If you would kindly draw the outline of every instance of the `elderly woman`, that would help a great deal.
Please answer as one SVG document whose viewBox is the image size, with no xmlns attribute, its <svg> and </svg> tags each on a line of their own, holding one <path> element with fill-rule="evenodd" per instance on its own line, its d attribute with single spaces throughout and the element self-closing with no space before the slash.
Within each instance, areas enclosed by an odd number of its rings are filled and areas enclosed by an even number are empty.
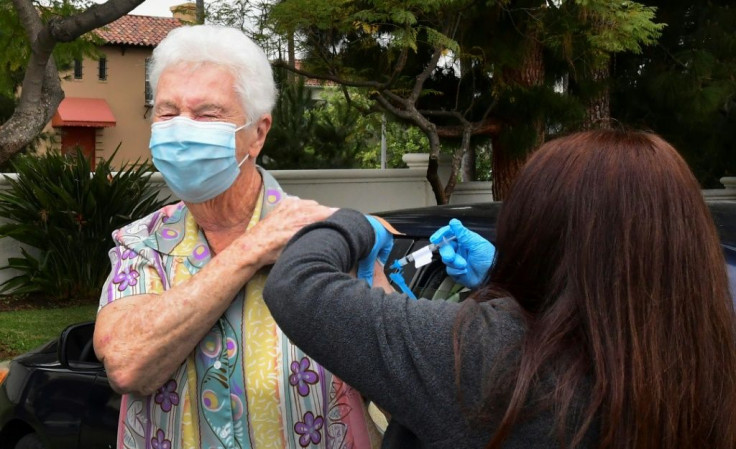
<svg viewBox="0 0 736 449">
<path fill-rule="evenodd" d="M 151 74 L 155 102 L 150 144 L 153 161 L 170 188 L 183 201 L 166 207 L 113 233 L 116 247 L 109 252 L 113 268 L 102 292 L 94 339 L 96 353 L 105 366 L 112 388 L 123 394 L 118 439 L 119 448 L 270 447 L 374 447 L 380 441 L 365 412 L 359 395 L 307 356 L 279 331 L 260 296 L 268 271 L 291 236 L 304 225 L 328 217 L 333 210 L 313 202 L 287 197 L 273 178 L 254 164 L 270 128 L 276 91 L 269 63 L 263 51 L 238 30 L 212 26 L 191 26 L 173 30 L 154 51 Z"/>
</svg>

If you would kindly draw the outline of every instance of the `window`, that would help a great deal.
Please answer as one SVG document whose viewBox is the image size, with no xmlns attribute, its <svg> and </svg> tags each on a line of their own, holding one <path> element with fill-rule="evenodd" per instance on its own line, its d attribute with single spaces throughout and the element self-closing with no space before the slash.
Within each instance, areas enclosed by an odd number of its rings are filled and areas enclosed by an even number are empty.
<svg viewBox="0 0 736 449">
<path fill-rule="evenodd" d="M 149 106 L 153 104 L 153 95 L 149 77 L 150 75 L 151 58 L 146 58 L 145 61 L 145 105 Z"/>
<path fill-rule="evenodd" d="M 105 57 L 101 57 L 98 61 L 98 80 L 103 81 L 107 80 L 107 61 Z"/>
<path fill-rule="evenodd" d="M 76 59 L 74 61 L 74 79 L 82 79 L 83 77 L 83 72 L 82 68 L 83 68 L 82 64 L 82 60 Z"/>
</svg>

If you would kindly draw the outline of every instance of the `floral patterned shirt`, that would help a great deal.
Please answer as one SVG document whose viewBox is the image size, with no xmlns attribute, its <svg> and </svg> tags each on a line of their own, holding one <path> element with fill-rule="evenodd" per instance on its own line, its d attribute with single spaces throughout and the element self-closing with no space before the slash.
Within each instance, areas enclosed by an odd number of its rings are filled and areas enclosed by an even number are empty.
<svg viewBox="0 0 736 449">
<path fill-rule="evenodd" d="M 263 301 L 262 290 L 268 272 L 262 271 L 255 275 L 237 295 L 228 309 L 170 379 L 151 396 L 122 395 L 117 448 L 185 449 L 190 448 L 375 448 L 380 446 L 380 435 L 368 414 L 360 394 L 319 365 L 290 342 L 275 323 Z M 211 258 L 211 252 L 203 233 L 183 203 L 167 206 L 112 233 L 117 246 L 110 251 L 112 269 L 101 294 L 100 307 L 129 296 L 162 292 L 193 277 Z M 277 183 L 267 172 L 261 171 L 264 182 L 249 228 L 267 215 L 284 195 Z"/>
</svg>

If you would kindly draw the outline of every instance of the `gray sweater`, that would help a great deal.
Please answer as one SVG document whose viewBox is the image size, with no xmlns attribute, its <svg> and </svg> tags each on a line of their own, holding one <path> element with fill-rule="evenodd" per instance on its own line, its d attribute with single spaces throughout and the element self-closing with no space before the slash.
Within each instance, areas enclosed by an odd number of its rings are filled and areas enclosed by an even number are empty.
<svg viewBox="0 0 736 449">
<path fill-rule="evenodd" d="M 477 406 L 482 394 L 481 384 L 484 376 L 494 372 L 494 363 L 517 351 L 524 332 L 522 322 L 511 313 L 508 299 L 493 300 L 480 305 L 476 316 L 468 323 L 463 336 L 472 344 L 464 346 L 461 370 L 462 407 L 456 383 L 453 348 L 453 331 L 460 304 L 441 301 L 413 300 L 402 294 L 389 294 L 347 274 L 371 249 L 374 240 L 372 227 L 361 213 L 343 208 L 327 220 L 305 228 L 291 241 L 270 273 L 264 292 L 264 299 L 277 323 L 291 340 L 321 364 L 390 413 L 391 419 L 383 440 L 383 448 L 482 448 L 489 440 L 497 423 L 480 424 L 468 421 L 464 406 Z M 505 444 L 504 448 L 558 448 L 554 420 L 549 412 L 541 412 L 517 425 Z M 498 410 L 503 413 L 505 403 Z"/>
</svg>

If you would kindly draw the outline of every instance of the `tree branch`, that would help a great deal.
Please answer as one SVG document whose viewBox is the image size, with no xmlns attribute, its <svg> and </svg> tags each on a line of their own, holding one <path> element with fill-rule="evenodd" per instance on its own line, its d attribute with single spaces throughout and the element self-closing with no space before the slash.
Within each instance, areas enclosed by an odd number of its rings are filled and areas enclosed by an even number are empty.
<svg viewBox="0 0 736 449">
<path fill-rule="evenodd" d="M 478 135 L 495 136 L 499 134 L 505 125 L 501 120 L 491 119 L 472 123 L 472 135 Z M 464 125 L 457 125 L 453 126 L 437 126 L 437 132 L 440 138 L 457 138 L 462 137 L 464 130 Z"/>
<path fill-rule="evenodd" d="M 350 87 L 354 87 L 378 89 L 382 89 L 383 84 L 371 81 L 358 81 L 348 80 L 338 76 L 317 74 L 293 67 L 290 67 L 284 60 L 279 60 L 272 63 L 272 67 L 277 68 L 283 68 L 287 70 L 298 74 L 307 78 L 312 79 L 335 82 L 334 83 Z"/>
<path fill-rule="evenodd" d="M 74 40 L 86 33 L 116 20 L 141 4 L 145 0 L 109 0 L 102 4 L 94 5 L 80 13 L 65 17 L 56 18 L 51 20 L 48 25 L 49 31 L 55 40 L 59 42 L 69 42 Z"/>
<path fill-rule="evenodd" d="M 421 93 L 424 84 L 436 67 L 444 49 L 436 47 L 429 62 L 423 71 L 417 76 L 412 92 L 407 100 L 413 104 L 415 104 Z"/>
<path fill-rule="evenodd" d="M 417 77 L 411 94 L 407 100 L 415 105 L 421 93 L 424 84 L 436 68 L 439 60 L 442 55 L 444 48 L 436 46 L 430 60 L 425 68 Z M 448 35 L 452 26 L 448 23 L 443 31 L 443 35 Z"/>
</svg>

